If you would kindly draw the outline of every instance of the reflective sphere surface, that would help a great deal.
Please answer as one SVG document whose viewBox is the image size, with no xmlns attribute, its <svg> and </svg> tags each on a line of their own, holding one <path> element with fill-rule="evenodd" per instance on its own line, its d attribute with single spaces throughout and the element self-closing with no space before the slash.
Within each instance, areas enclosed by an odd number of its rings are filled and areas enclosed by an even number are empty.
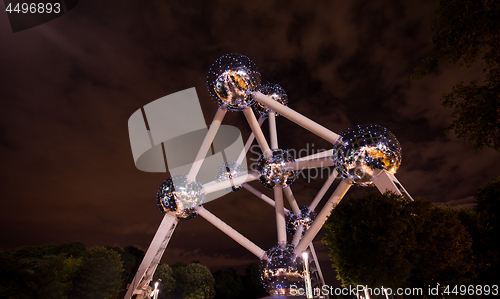
<svg viewBox="0 0 500 299">
<path fill-rule="evenodd" d="M 287 231 L 293 235 L 299 226 L 302 225 L 304 226 L 303 234 L 308 230 L 310 226 L 313 222 L 317 215 L 317 213 L 313 211 L 309 211 L 307 206 L 299 206 L 301 213 L 299 216 L 295 215 L 291 210 L 285 215 L 286 219 Z"/>
<path fill-rule="evenodd" d="M 288 103 L 288 97 L 284 89 L 280 85 L 272 83 L 267 83 L 262 85 L 259 91 L 263 94 L 268 96 L 274 100 L 286 106 Z M 267 119 L 268 113 L 272 110 L 262 104 L 257 102 L 254 107 L 256 114 Z M 280 114 L 276 113 L 276 117 Z"/>
<path fill-rule="evenodd" d="M 232 179 L 238 176 L 238 174 L 245 173 L 246 173 L 246 169 L 240 164 L 238 164 L 234 161 L 228 161 L 224 163 L 217 169 L 216 175 L 216 179 L 219 181 L 223 181 L 227 180 Z M 239 186 L 235 186 L 230 188 L 223 189 L 226 191 L 236 191 L 241 189 L 242 187 L 240 184 Z"/>
<path fill-rule="evenodd" d="M 221 57 L 211 66 L 207 80 L 207 85 L 209 92 L 213 98 L 217 100 L 219 106 L 226 105 L 228 110 L 233 111 L 240 111 L 247 106 L 253 105 L 254 101 L 251 93 L 260 89 L 260 75 L 254 63 L 248 57 L 237 54 L 229 54 Z"/>
<path fill-rule="evenodd" d="M 293 284 L 298 288 L 304 288 L 303 269 L 303 262 L 301 257 L 295 257 L 294 252 L 294 247 L 288 243 L 283 249 L 280 245 L 278 245 L 266 251 L 268 258 L 267 260 L 261 260 L 260 265 L 261 281 L 266 291 L 273 295 L 290 295 L 290 288 Z"/>
<path fill-rule="evenodd" d="M 266 159 L 263 155 L 259 160 L 256 169 L 261 174 L 260 179 L 261 183 L 268 188 L 273 188 L 277 184 L 282 184 L 283 188 L 291 184 L 295 181 L 296 177 L 296 173 L 294 170 L 290 170 L 286 169 L 286 162 L 294 162 L 294 158 L 286 150 L 278 149 L 272 151 L 272 158 Z"/>
<path fill-rule="evenodd" d="M 163 214 L 174 212 L 179 219 L 188 219 L 194 217 L 196 214 L 194 208 L 199 205 L 203 204 L 205 200 L 205 194 L 202 185 L 197 181 L 188 181 L 186 175 L 176 175 L 164 181 L 160 187 L 157 194 L 157 204 Z"/>
<path fill-rule="evenodd" d="M 339 133 L 343 138 L 343 143 L 334 148 L 334 158 L 337 164 L 337 168 L 343 177 L 352 179 L 357 185 L 364 186 L 373 186 L 374 171 L 384 169 L 393 174 L 397 172 L 402 160 L 402 151 L 401 146 L 395 135 L 385 128 L 377 125 L 359 125 Z"/>
</svg>

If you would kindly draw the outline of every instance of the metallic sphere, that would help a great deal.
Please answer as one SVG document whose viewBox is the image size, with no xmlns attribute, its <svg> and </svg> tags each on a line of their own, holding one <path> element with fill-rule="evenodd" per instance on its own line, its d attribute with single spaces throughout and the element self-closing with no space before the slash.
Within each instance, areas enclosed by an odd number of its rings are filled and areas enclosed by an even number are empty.
<svg viewBox="0 0 500 299">
<path fill-rule="evenodd" d="M 239 174 L 244 173 L 246 174 L 246 169 L 240 164 L 238 164 L 234 161 L 228 161 L 224 163 L 217 169 L 216 175 L 216 179 L 219 181 L 223 181 L 227 180 L 232 179 L 238 176 Z M 243 187 L 240 185 L 238 186 L 232 186 L 234 187 L 223 189 L 226 191 L 237 191 L 241 189 Z"/>
<path fill-rule="evenodd" d="M 261 278 L 262 283 L 267 292 L 274 296 L 290 296 L 290 289 L 293 284 L 298 288 L 304 288 L 303 269 L 303 262 L 301 257 L 295 256 L 293 245 L 288 244 L 283 247 L 278 245 L 266 251 L 268 259 L 266 260 L 261 260 L 260 266 Z"/>
<path fill-rule="evenodd" d="M 176 175 L 164 181 L 160 187 L 157 194 L 157 204 L 163 214 L 174 212 L 179 219 L 188 219 L 193 217 L 197 214 L 194 209 L 195 207 L 203 204 L 205 200 L 205 195 L 202 184 L 197 181 L 192 181 L 188 180 L 186 175 Z"/>
<path fill-rule="evenodd" d="M 294 157 L 285 150 L 278 149 L 272 151 L 272 156 L 268 159 L 263 156 L 259 159 L 256 169 L 261 175 L 259 179 L 264 186 L 268 188 L 273 188 L 277 184 L 281 184 L 283 188 L 291 184 L 295 181 L 296 177 L 296 173 L 294 170 L 290 170 L 286 168 L 286 162 L 294 162 Z"/>
<path fill-rule="evenodd" d="M 231 111 L 240 111 L 247 106 L 251 106 L 255 103 L 251 93 L 260 89 L 260 75 L 254 63 L 248 57 L 237 54 L 229 54 L 221 57 L 211 66 L 207 80 L 207 85 L 209 92 L 213 98 L 217 100 L 219 106 L 226 105 L 227 109 Z"/>
<path fill-rule="evenodd" d="M 259 91 L 263 94 L 268 96 L 274 100 L 286 106 L 288 103 L 288 97 L 284 89 L 280 85 L 272 83 L 267 83 L 262 85 Z M 272 110 L 262 104 L 257 102 L 254 107 L 255 112 L 260 116 L 266 118 L 268 117 L 268 113 Z M 276 113 L 276 117 L 280 114 Z"/>
<path fill-rule="evenodd" d="M 348 129 L 340 133 L 342 137 L 343 143 L 334 149 L 334 158 L 337 164 L 337 168 L 343 177 L 350 177 L 358 186 L 373 186 L 374 171 L 384 169 L 393 174 L 397 172 L 402 160 L 402 151 L 401 146 L 395 135 L 385 128 L 377 125 L 359 125 L 355 127 Z"/>
<path fill-rule="evenodd" d="M 286 219 L 287 230 L 290 234 L 294 235 L 297 229 L 301 224 L 304 227 L 303 234 L 307 231 L 313 222 L 317 215 L 317 213 L 313 211 L 309 211 L 308 206 L 299 206 L 301 213 L 299 216 L 295 215 L 291 210 L 285 215 Z"/>
</svg>

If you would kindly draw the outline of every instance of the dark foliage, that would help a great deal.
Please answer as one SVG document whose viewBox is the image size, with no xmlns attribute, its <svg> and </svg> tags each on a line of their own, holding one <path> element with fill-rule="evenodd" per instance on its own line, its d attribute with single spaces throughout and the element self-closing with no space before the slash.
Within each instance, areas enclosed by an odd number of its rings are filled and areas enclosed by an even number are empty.
<svg viewBox="0 0 500 299">
<path fill-rule="evenodd" d="M 462 82 L 458 82 L 449 93 L 442 93 L 442 105 L 453 109 L 452 115 L 454 119 L 448 128 L 455 131 L 457 136 L 468 141 L 477 148 L 488 147 L 500 151 L 500 24 L 500 6 L 497 1 L 483 0 L 441 0 L 436 9 L 436 22 L 431 28 L 433 33 L 432 40 L 433 49 L 430 55 L 423 60 L 423 65 L 416 69 L 412 78 L 416 80 L 422 79 L 438 65 L 444 62 L 470 67 L 477 61 L 483 65 L 484 81 L 481 85 L 475 80 L 466 85 Z"/>
</svg>

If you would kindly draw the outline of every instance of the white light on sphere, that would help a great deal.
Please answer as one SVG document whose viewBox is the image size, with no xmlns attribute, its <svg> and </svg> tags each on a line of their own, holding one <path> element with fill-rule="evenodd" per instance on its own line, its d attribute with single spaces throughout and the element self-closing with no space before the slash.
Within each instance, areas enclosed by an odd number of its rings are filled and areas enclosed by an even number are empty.
<svg viewBox="0 0 500 299">
<path fill-rule="evenodd" d="M 229 54 L 221 57 L 211 66 L 207 80 L 207 87 L 210 94 L 218 103 L 221 106 L 225 105 L 229 111 L 242 111 L 246 106 L 251 106 L 255 103 L 252 96 L 252 92 L 258 91 L 260 87 L 260 75 L 254 62 L 244 55 L 234 54 Z"/>
<path fill-rule="evenodd" d="M 163 214 L 174 212 L 179 219 L 188 219 L 196 216 L 195 207 L 201 205 L 205 202 L 205 195 L 202 184 L 195 180 L 188 180 L 186 175 L 176 175 L 164 181 L 157 192 L 157 204 Z"/>
<path fill-rule="evenodd" d="M 360 125 L 346 130 L 340 133 L 343 141 L 342 144 L 334 148 L 334 157 L 339 171 L 343 177 L 352 179 L 354 183 L 360 186 L 373 186 L 373 178 L 376 171 L 386 169 L 390 174 L 395 174 L 401 164 L 402 158 L 402 151 L 401 146 L 395 135 L 384 127 L 377 125 Z"/>
</svg>

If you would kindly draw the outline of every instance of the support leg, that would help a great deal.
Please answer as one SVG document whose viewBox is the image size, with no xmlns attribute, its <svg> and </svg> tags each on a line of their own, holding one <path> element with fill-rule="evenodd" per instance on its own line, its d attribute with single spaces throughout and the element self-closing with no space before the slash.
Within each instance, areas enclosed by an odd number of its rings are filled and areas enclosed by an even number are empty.
<svg viewBox="0 0 500 299">
<path fill-rule="evenodd" d="M 391 174 L 385 170 L 380 170 L 374 177 L 373 181 L 376 186 L 381 193 L 386 193 L 384 192 L 390 191 L 403 196 L 413 201 L 413 199 L 394 175 Z"/>
<path fill-rule="evenodd" d="M 144 298 L 149 295 L 151 287 L 149 285 L 158 264 L 166 248 L 176 226 L 178 221 L 174 212 L 165 215 L 144 257 L 134 278 L 128 288 L 128 290 L 124 298 L 127 299 L 131 299 L 134 294 Z"/>
<path fill-rule="evenodd" d="M 278 149 L 277 129 L 276 128 L 276 119 L 275 112 L 271 111 L 268 114 L 269 121 L 270 139 L 270 146 L 272 150 L 274 150 Z"/>
<path fill-rule="evenodd" d="M 317 287 L 320 289 L 325 283 L 323 275 L 320 266 L 314 247 L 312 241 L 309 245 L 309 249 L 313 258 L 311 261 L 310 271 L 313 284 L 312 286 L 314 290 L 314 288 Z"/>
<path fill-rule="evenodd" d="M 273 189 L 274 190 L 275 204 L 276 218 L 277 230 L 278 244 L 284 247 L 287 242 L 287 236 L 285 219 L 284 206 L 283 197 L 283 193 L 281 184 L 277 184 Z"/>
</svg>

